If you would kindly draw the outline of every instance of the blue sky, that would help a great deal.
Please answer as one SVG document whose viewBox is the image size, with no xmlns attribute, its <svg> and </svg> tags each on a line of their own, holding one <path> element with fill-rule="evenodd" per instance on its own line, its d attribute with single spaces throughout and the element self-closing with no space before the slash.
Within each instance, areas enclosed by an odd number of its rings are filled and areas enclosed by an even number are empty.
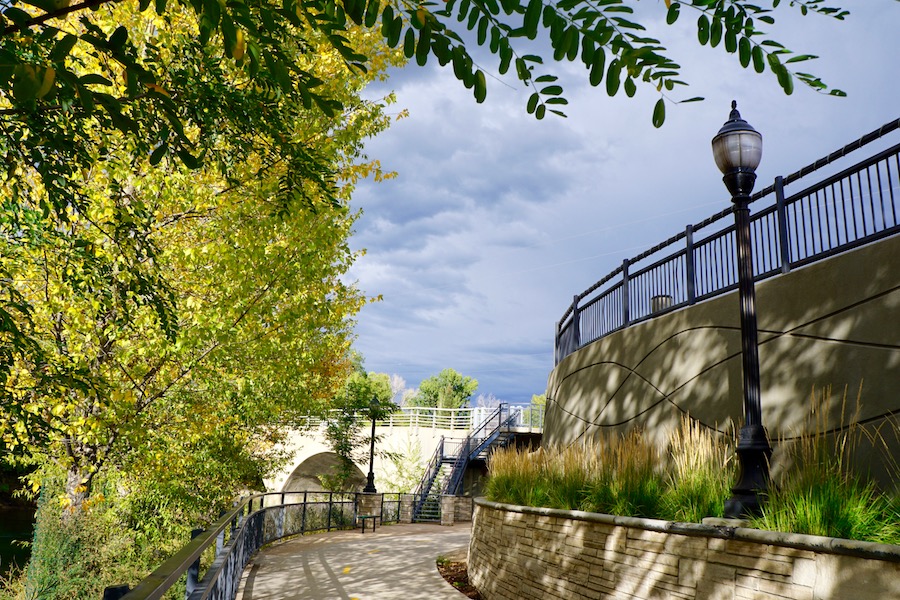
<svg viewBox="0 0 900 600">
<path fill-rule="evenodd" d="M 784 96 L 771 74 L 742 69 L 733 55 L 698 45 L 694 21 L 684 16 L 672 27 L 665 26 L 663 2 L 640 3 L 643 17 L 682 68 L 682 78 L 691 85 L 677 97 L 704 96 L 704 102 L 668 106 L 665 126 L 654 129 L 650 117 L 659 93 L 639 86 L 637 96 L 608 98 L 603 86 L 591 88 L 580 62 L 550 66 L 566 88 L 568 118 L 536 120 L 524 111 L 528 93 L 509 79 L 488 79 L 488 100 L 479 106 L 450 72 L 433 64 L 396 70 L 386 83 L 366 90 L 373 99 L 393 89 L 398 97 L 397 110 L 408 108 L 410 115 L 367 144 L 366 153 L 400 175 L 394 181 L 360 184 L 351 203 L 362 211 L 351 245 L 366 251 L 348 275 L 369 296 L 383 295 L 383 301 L 365 306 L 357 319 L 355 348 L 364 355 L 367 370 L 399 375 L 410 388 L 448 366 L 479 380 L 478 393 L 519 404 L 544 391 L 553 363 L 553 327 L 576 295 L 627 259 L 729 205 L 729 199 L 711 155 L 710 140 L 728 117 L 731 99 L 736 99 L 743 117 L 764 136 L 764 153 L 756 189 L 769 185 L 776 175 L 788 174 L 900 116 L 900 2 L 893 0 L 845 0 L 842 6 L 852 13 L 844 22 L 783 9 L 771 36 L 795 51 L 821 57 L 801 66 L 849 94 L 843 99 L 818 94 L 798 84 L 793 95 Z M 882 148 L 900 141 L 897 133 L 871 147 Z M 866 150 L 844 162 L 845 166 L 868 155 Z"/>
</svg>

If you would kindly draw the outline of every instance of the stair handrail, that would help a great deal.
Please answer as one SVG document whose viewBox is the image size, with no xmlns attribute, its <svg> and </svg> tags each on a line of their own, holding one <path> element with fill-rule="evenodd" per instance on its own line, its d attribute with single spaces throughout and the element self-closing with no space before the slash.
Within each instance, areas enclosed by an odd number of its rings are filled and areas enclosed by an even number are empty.
<svg viewBox="0 0 900 600">
<path fill-rule="evenodd" d="M 480 427 L 471 433 L 460 446 L 460 450 L 442 493 L 453 495 L 457 494 L 461 485 L 465 470 L 472 457 L 481 451 L 484 441 L 490 439 L 504 427 L 509 428 L 511 420 L 517 417 L 517 413 L 511 411 L 509 405 L 505 403 L 501 403 L 496 410 L 487 417 Z M 497 416 L 497 425 L 485 436 L 480 435 Z"/>
<path fill-rule="evenodd" d="M 418 499 L 423 493 L 427 493 L 432 485 L 439 471 L 443 457 L 444 445 L 444 436 L 441 436 L 436 447 L 435 451 L 426 467 L 422 477 L 413 494 Z"/>
</svg>

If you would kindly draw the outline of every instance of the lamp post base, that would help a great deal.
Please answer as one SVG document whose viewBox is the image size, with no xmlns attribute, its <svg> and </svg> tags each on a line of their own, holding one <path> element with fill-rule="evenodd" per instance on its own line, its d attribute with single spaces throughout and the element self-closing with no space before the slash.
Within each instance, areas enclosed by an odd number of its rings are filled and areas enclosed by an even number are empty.
<svg viewBox="0 0 900 600">
<path fill-rule="evenodd" d="M 732 489 L 732 497 L 725 502 L 724 513 L 725 518 L 741 518 L 759 516 L 768 493 L 769 473 L 769 462 L 772 452 L 765 430 L 762 426 L 745 426 L 741 429 L 736 452 L 738 456 L 740 472 L 738 481 Z"/>
<path fill-rule="evenodd" d="M 374 473 L 370 472 L 367 477 L 367 481 L 366 486 L 362 489 L 363 493 L 369 493 L 371 494 L 378 493 L 374 484 Z"/>
</svg>

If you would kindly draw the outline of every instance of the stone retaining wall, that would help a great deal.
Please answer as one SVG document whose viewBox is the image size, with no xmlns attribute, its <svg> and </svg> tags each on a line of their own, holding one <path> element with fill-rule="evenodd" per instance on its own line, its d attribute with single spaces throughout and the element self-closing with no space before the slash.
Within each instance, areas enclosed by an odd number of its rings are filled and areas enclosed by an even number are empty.
<svg viewBox="0 0 900 600">
<path fill-rule="evenodd" d="M 900 599 L 900 546 L 894 546 L 740 528 L 680 523 L 500 504 L 478 498 L 476 504 L 468 562 L 469 578 L 487 600 L 620 600 L 642 599 L 777 600 Z"/>
</svg>

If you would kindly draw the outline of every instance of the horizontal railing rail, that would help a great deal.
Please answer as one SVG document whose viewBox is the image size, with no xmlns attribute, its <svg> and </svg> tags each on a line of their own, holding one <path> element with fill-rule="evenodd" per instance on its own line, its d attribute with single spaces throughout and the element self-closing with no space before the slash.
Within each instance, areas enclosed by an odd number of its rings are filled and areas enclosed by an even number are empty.
<svg viewBox="0 0 900 600">
<path fill-rule="evenodd" d="M 126 586 L 116 586 L 105 589 L 104 600 L 158 600 L 182 579 L 186 578 L 186 600 L 234 600 L 243 570 L 253 556 L 263 545 L 287 536 L 355 527 L 360 504 L 361 493 L 315 492 L 284 492 L 255 495 L 243 499 L 229 512 L 204 531 L 198 531 L 194 538 L 131 590 Z M 400 521 L 400 494 L 382 494 L 381 523 Z M 200 578 L 200 558 L 208 551 L 215 551 L 215 557 Z"/>
<path fill-rule="evenodd" d="M 900 127 L 898 119 L 790 175 L 776 178 L 774 183 L 752 196 L 751 201 L 769 198 L 771 203 L 751 216 L 751 237 L 755 281 L 761 280 L 895 234 L 900 232 L 900 143 L 789 196 L 784 195 L 786 186 Z M 729 222 L 712 227 L 734 211 L 729 207 L 623 263 L 575 298 L 556 325 L 555 363 L 582 347 L 611 333 L 669 312 L 737 289 L 737 268 L 734 224 Z"/>
<path fill-rule="evenodd" d="M 447 408 L 417 407 L 401 407 L 375 422 L 378 427 L 399 427 L 422 428 L 452 430 L 468 430 L 477 424 L 479 409 L 470 407 L 453 409 Z M 310 415 L 301 420 L 301 425 L 306 427 L 315 428 L 322 426 L 327 422 L 327 416 L 315 415 Z M 356 415 L 358 423 L 370 423 L 369 413 L 364 411 Z"/>
</svg>

